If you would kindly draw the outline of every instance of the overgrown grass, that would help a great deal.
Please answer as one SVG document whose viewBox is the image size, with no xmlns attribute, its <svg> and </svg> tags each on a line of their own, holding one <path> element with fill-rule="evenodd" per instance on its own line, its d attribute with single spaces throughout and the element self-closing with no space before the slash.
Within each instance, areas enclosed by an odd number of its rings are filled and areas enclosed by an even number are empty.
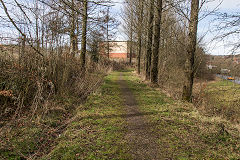
<svg viewBox="0 0 240 160">
<path fill-rule="evenodd" d="M 151 124 L 155 124 L 153 129 L 159 138 L 159 145 L 163 159 L 165 158 L 176 159 L 240 159 L 240 138 L 238 130 L 231 125 L 230 123 L 225 121 L 220 118 L 212 117 L 206 117 L 200 114 L 193 105 L 171 100 L 156 89 L 150 87 L 145 84 L 141 83 L 141 80 L 130 72 L 124 72 L 124 76 L 136 97 L 139 106 L 142 112 L 154 112 L 157 114 L 150 114 L 147 118 Z"/>
<path fill-rule="evenodd" d="M 75 103 L 79 100 L 75 97 L 56 97 L 55 102 L 48 102 L 52 109 L 47 112 L 44 116 L 38 115 L 40 116 L 24 116 L 20 118 L 10 121 L 6 124 L 0 128 L 0 159 L 37 159 L 45 154 L 47 154 L 51 148 L 56 144 L 55 140 L 62 131 L 63 130 L 68 119 L 74 115 L 74 109 Z"/>
<path fill-rule="evenodd" d="M 122 117 L 123 112 L 124 109 L 117 80 L 119 72 L 115 72 L 104 78 L 104 84 L 96 91 L 88 97 L 85 104 L 80 106 L 76 109 L 74 106 L 75 101 L 77 101 L 77 97 L 55 97 L 55 104 L 51 104 L 56 107 L 47 113 L 44 117 L 35 117 L 33 118 L 25 117 L 7 125 L 1 128 L 0 137 L 0 159 L 29 159 L 33 158 L 38 159 L 67 159 L 65 160 L 74 159 L 130 159 L 127 153 L 128 148 L 124 139 L 125 131 L 125 123 Z"/>
<path fill-rule="evenodd" d="M 218 80 L 213 83 L 210 83 L 206 88 L 204 97 L 205 101 L 206 102 L 204 106 L 208 113 L 214 115 L 218 115 L 224 117 L 224 118 L 236 123 L 240 123 L 240 98 L 239 100 L 240 94 L 240 85 L 227 80 Z"/>
<path fill-rule="evenodd" d="M 100 89 L 89 97 L 84 105 L 79 107 L 76 115 L 69 126 L 68 126 L 66 131 L 57 138 L 58 145 L 54 147 L 52 151 L 45 157 L 42 159 L 67 159 L 65 160 L 72 159 L 129 159 L 129 155 L 127 153 L 127 147 L 125 139 L 124 141 L 125 129 L 125 123 L 121 115 L 124 111 L 123 110 L 123 101 L 120 96 L 120 92 L 119 87 L 117 83 L 118 73 L 116 72 L 105 78 L 105 82 Z"/>
</svg>

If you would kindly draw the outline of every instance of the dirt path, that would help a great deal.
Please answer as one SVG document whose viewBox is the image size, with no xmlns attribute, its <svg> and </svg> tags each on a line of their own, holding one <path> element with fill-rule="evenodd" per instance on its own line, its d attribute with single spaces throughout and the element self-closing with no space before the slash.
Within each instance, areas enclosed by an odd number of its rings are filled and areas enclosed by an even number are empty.
<svg viewBox="0 0 240 160">
<path fill-rule="evenodd" d="M 128 131 L 126 136 L 126 140 L 128 141 L 130 147 L 130 151 L 129 151 L 132 155 L 133 159 L 138 160 L 151 160 L 162 159 L 159 155 L 160 151 L 159 152 L 159 147 L 157 143 L 158 138 L 154 134 L 153 129 L 153 125 L 148 123 L 146 119 L 146 114 L 141 112 L 140 112 L 138 107 L 137 102 L 132 92 L 128 86 L 126 81 L 124 80 L 123 79 L 123 73 L 122 75 L 121 73 L 119 82 L 123 98 L 124 98 L 126 107 L 126 113 L 130 116 L 126 116 L 126 120 L 128 125 Z"/>
</svg>

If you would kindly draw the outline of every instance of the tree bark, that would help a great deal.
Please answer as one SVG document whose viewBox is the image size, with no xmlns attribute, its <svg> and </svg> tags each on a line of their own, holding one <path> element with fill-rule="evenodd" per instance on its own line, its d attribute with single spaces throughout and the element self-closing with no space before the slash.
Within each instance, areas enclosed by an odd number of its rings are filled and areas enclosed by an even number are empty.
<svg viewBox="0 0 240 160">
<path fill-rule="evenodd" d="M 194 59 L 196 50 L 197 36 L 198 17 L 199 7 L 199 0 L 192 0 L 191 5 L 191 15 L 189 25 L 189 36 L 188 34 L 189 42 L 187 48 L 187 59 L 185 65 L 185 71 L 186 81 L 183 87 L 183 90 L 182 99 L 185 101 L 191 102 L 192 100 L 193 81 L 194 79 Z"/>
<path fill-rule="evenodd" d="M 24 36 L 22 36 L 20 40 L 21 44 L 21 49 L 19 59 L 19 64 L 24 64 L 25 54 L 25 46 L 26 42 L 25 44 L 26 40 L 26 37 Z"/>
<path fill-rule="evenodd" d="M 133 39 L 133 9 L 131 6 L 131 17 L 130 22 L 131 20 L 130 25 L 130 50 L 129 59 L 129 63 L 132 64 L 132 60 L 133 50 L 133 43 L 132 45 Z"/>
<path fill-rule="evenodd" d="M 70 55 L 71 53 L 72 57 L 75 57 L 76 53 L 76 32 L 75 34 L 76 26 L 76 20 L 75 9 L 74 11 L 75 7 L 75 1 L 73 0 L 71 2 L 71 13 L 72 11 L 71 16 L 71 24 L 70 39 Z"/>
<path fill-rule="evenodd" d="M 153 23 L 154 15 L 153 10 L 154 6 L 154 2 L 153 0 L 149 0 L 150 4 L 149 10 L 148 25 L 147 41 L 147 45 L 146 58 L 145 70 L 146 74 L 145 72 L 145 77 L 148 81 L 150 78 L 150 73 L 151 63 L 152 49 L 152 45 L 153 29 Z"/>
<path fill-rule="evenodd" d="M 142 42 L 141 31 L 139 31 L 138 36 L 138 55 L 137 60 L 138 58 L 137 65 L 137 71 L 139 75 L 141 72 L 141 55 L 142 49 L 141 45 L 142 47 Z"/>
<path fill-rule="evenodd" d="M 25 37 L 25 41 L 29 44 L 32 49 L 34 49 L 34 51 L 35 51 L 40 55 L 43 57 L 44 55 L 34 47 L 30 41 L 26 38 L 26 36 L 16 24 L 9 14 L 6 6 L 4 2 L 2 1 L 4 0 L 0 0 L 1 3 L 3 7 L 5 13 L 12 24 L 20 34 L 24 37 Z"/>
<path fill-rule="evenodd" d="M 86 61 L 86 44 L 87 28 L 87 19 L 88 15 L 87 14 L 88 4 L 88 0 L 84 0 L 83 3 L 84 8 L 83 9 L 82 27 L 82 34 L 81 49 L 80 62 L 81 60 L 81 68 L 83 72 L 84 73 L 85 73 L 86 65 L 85 67 L 86 63 L 85 65 Z"/>
<path fill-rule="evenodd" d="M 130 47 L 129 58 L 129 63 L 132 64 L 133 48 L 133 43 L 132 45 L 133 40 L 132 35 L 131 33 L 130 40 L 130 45 L 129 43 Z"/>
<path fill-rule="evenodd" d="M 139 10 L 138 25 L 138 55 L 137 60 L 138 58 L 137 67 L 137 71 L 139 75 L 141 72 L 141 60 L 142 44 L 142 29 L 143 13 L 143 0 L 138 3 L 140 3 L 139 6 Z"/>
<path fill-rule="evenodd" d="M 78 47 L 79 41 L 78 39 L 80 34 L 80 27 L 79 16 L 81 15 L 77 14 L 76 21 L 76 32 L 77 32 L 75 36 L 75 41 L 76 43 L 75 46 L 77 52 L 79 49 Z"/>
<path fill-rule="evenodd" d="M 158 82 L 158 65 L 160 50 L 159 52 L 160 38 L 161 21 L 162 11 L 162 0 L 157 0 L 155 7 L 156 12 L 155 13 L 155 17 L 154 34 L 153 41 L 152 58 L 151 75 L 151 82 L 155 84 L 159 83 Z"/>
<path fill-rule="evenodd" d="M 107 55 L 109 60 L 110 58 L 110 50 L 109 37 L 109 6 L 107 10 L 107 15 L 106 19 L 107 25 L 106 30 L 107 28 Z"/>
</svg>

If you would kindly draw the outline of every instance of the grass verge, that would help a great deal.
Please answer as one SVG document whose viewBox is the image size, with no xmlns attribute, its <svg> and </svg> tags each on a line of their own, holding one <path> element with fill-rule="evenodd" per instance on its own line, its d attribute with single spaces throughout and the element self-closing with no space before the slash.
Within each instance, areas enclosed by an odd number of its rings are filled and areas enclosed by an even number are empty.
<svg viewBox="0 0 240 160">
<path fill-rule="evenodd" d="M 208 85 L 205 92 L 204 98 L 206 102 L 204 106 L 205 110 L 207 110 L 209 114 L 222 116 L 226 119 L 239 124 L 240 122 L 240 98 L 239 100 L 240 94 L 240 85 L 227 80 L 218 80 L 214 82 L 209 84 Z"/>
<path fill-rule="evenodd" d="M 123 111 L 122 100 L 120 96 L 120 90 L 117 82 L 119 73 L 115 72 L 105 78 L 102 86 L 88 97 L 85 104 L 77 107 L 79 97 L 56 97 L 54 102 L 49 102 L 48 106 L 52 106 L 50 110 L 44 116 L 38 117 L 25 116 L 15 121 L 10 122 L 2 127 L 0 131 L 0 159 L 54 159 L 58 160 L 61 159 L 65 160 L 78 159 L 129 159 L 129 156 L 126 151 L 127 147 L 124 139 L 125 131 L 125 123 L 121 116 Z"/>
<path fill-rule="evenodd" d="M 68 119 L 74 115 L 73 110 L 74 110 L 74 106 L 77 100 L 76 97 L 72 97 L 59 97 L 55 99 L 54 103 L 49 101 L 49 105 L 53 105 L 52 110 L 47 113 L 43 115 L 39 114 L 38 116 L 25 115 L 20 118 L 13 119 L 0 128 L 0 159 L 9 159 L 7 160 L 14 159 L 12 160 L 21 159 L 38 159 L 43 155 L 48 153 L 52 146 L 56 145 L 55 140 L 58 134 L 62 132 L 64 124 Z"/>
<path fill-rule="evenodd" d="M 218 117 L 208 117 L 201 115 L 193 105 L 176 101 L 174 101 L 163 94 L 161 92 L 142 83 L 140 79 L 131 72 L 125 72 L 124 77 L 128 82 L 129 86 L 136 97 L 139 107 L 142 112 L 153 112 L 157 114 L 146 115 L 151 125 L 154 124 L 153 131 L 159 136 L 159 146 L 161 150 L 162 158 L 179 159 L 240 159 L 240 138 L 238 130 L 232 126 L 229 122 L 225 121 Z"/>
<path fill-rule="evenodd" d="M 72 120 L 66 131 L 57 138 L 58 145 L 53 148 L 51 152 L 46 156 L 42 159 L 48 159 L 55 160 L 61 159 L 65 160 L 74 159 L 92 159 L 129 159 L 129 155 L 127 153 L 127 147 L 125 139 L 124 141 L 125 129 L 125 123 L 121 115 L 124 111 L 122 106 L 123 102 L 120 96 L 120 92 L 119 87 L 117 83 L 118 77 L 119 72 L 115 72 L 105 78 L 105 82 L 98 91 L 88 97 L 87 102 L 82 106 L 78 108 L 76 116 Z"/>
</svg>

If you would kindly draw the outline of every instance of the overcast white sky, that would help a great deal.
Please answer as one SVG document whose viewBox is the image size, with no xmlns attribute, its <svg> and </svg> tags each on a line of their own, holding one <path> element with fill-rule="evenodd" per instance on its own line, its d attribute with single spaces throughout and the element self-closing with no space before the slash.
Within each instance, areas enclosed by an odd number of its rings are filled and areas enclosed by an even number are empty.
<svg viewBox="0 0 240 160">
<path fill-rule="evenodd" d="M 211 41 L 216 34 L 217 33 L 213 33 L 212 30 L 214 26 L 211 20 L 214 18 L 212 17 L 207 17 L 199 22 L 198 34 L 200 38 L 201 37 L 204 35 L 203 43 L 206 49 L 207 53 L 215 55 L 219 55 L 230 54 L 229 47 L 227 47 L 226 42 L 222 41 Z M 240 12 L 240 0 L 223 0 L 222 4 L 219 7 L 219 11 L 230 13 L 233 12 Z M 118 2 L 112 9 L 113 11 L 118 17 L 120 19 L 121 10 L 122 6 L 121 3 L 123 3 L 123 0 L 113 0 L 114 2 Z M 212 9 L 216 8 L 221 0 L 216 0 L 212 2 L 211 2 L 204 6 L 209 10 L 213 10 Z M 124 35 L 122 32 L 121 25 L 119 28 L 119 33 L 117 37 L 118 40 L 125 40 Z"/>
</svg>

